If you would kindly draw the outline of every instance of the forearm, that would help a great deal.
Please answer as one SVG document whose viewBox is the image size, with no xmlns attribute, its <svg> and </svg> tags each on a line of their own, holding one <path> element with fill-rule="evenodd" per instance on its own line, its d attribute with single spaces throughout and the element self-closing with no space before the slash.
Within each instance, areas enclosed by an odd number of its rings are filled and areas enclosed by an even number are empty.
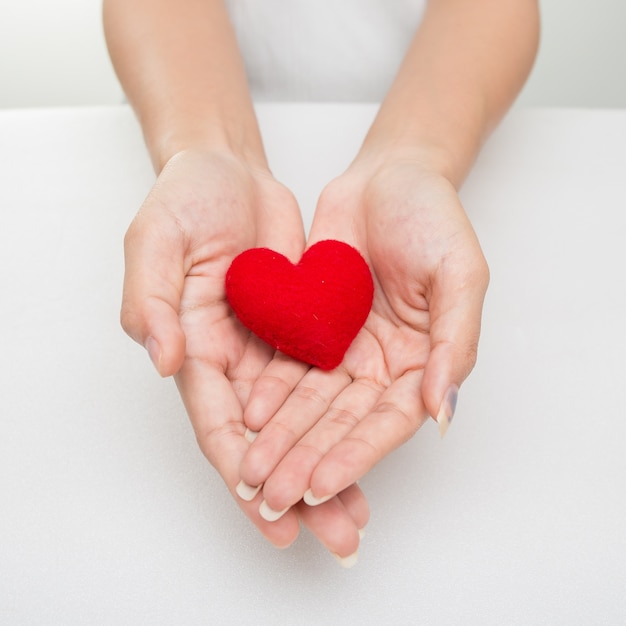
<svg viewBox="0 0 626 626">
<path fill-rule="evenodd" d="M 266 165 L 261 138 L 249 93 L 245 71 L 232 27 L 222 0 L 104 0 L 104 28 L 111 59 L 125 92 L 139 119 L 154 166 L 158 173 L 174 153 L 191 148 L 227 149 L 242 155 L 257 164 Z"/>
<path fill-rule="evenodd" d="M 537 0 L 430 0 L 423 21 L 414 38 L 393 84 L 365 141 L 362 152 L 366 154 L 393 152 L 423 158 L 458 187 L 469 170 L 483 141 L 511 105 L 528 76 L 537 51 L 539 28 Z"/>
</svg>

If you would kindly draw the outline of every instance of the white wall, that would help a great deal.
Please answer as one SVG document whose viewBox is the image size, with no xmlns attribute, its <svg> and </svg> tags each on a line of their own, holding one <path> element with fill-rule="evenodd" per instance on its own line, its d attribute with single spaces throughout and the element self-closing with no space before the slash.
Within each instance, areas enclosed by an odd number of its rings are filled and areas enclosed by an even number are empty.
<svg viewBox="0 0 626 626">
<path fill-rule="evenodd" d="M 104 104 L 121 102 L 123 96 L 108 59 L 101 23 L 101 0 L 0 0 L 0 107 Z"/>
<path fill-rule="evenodd" d="M 520 97 L 519 103 L 531 105 L 597 107 L 626 107 L 626 0 L 541 0 L 540 4 L 542 15 L 542 38 L 540 50 L 535 67 L 530 79 Z"/>
<path fill-rule="evenodd" d="M 101 0 L 0 0 L 0 107 L 106 104 L 121 102 L 122 94 L 108 60 L 101 27 Z M 626 107 L 626 0 L 544 0 L 541 4 L 543 19 L 542 46 L 534 72 L 519 100 L 521 105 Z"/>
</svg>

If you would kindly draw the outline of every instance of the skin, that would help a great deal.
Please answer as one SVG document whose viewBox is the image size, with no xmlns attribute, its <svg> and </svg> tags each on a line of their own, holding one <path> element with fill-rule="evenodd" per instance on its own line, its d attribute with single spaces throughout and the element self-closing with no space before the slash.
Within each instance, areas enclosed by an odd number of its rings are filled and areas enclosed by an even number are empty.
<svg viewBox="0 0 626 626">
<path fill-rule="evenodd" d="M 202 451 L 218 471 L 248 517 L 271 542 L 282 547 L 294 541 L 301 520 L 330 551 L 344 558 L 355 553 L 370 510 L 356 482 L 385 455 L 412 436 L 430 415 L 436 417 L 475 365 L 488 268 L 473 230 L 458 197 L 458 190 L 485 138 L 509 108 L 530 70 L 537 49 L 538 12 L 535 0 L 431 0 L 403 63 L 355 160 L 320 196 L 308 244 L 327 238 L 341 239 L 359 248 L 371 267 L 376 287 L 373 310 L 340 367 L 327 373 L 272 352 L 237 323 L 224 300 L 223 277 L 233 257 L 245 249 L 262 245 L 275 249 L 296 262 L 306 247 L 299 210 L 291 193 L 272 176 L 265 155 L 235 38 L 222 2 L 215 0 L 104 0 L 104 23 L 108 46 L 116 71 L 140 122 L 158 179 L 127 233 L 125 244 L 126 269 L 121 319 L 126 332 L 147 349 L 161 376 L 174 375 Z M 240 481 L 264 487 L 250 502 L 241 499 L 234 490 Z M 258 511 L 263 500 L 273 511 L 289 508 L 277 521 L 267 522 Z M 301 499 L 309 489 L 315 497 L 331 497 L 319 506 L 306 506 Z M 261 433 L 252 445 L 245 438 L 246 427 Z"/>
</svg>

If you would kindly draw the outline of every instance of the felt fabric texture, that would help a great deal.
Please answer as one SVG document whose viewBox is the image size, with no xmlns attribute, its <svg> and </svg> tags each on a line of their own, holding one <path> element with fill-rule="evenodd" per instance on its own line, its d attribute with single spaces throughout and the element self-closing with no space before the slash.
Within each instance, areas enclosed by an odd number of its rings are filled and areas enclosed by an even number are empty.
<svg viewBox="0 0 626 626">
<path fill-rule="evenodd" d="M 283 255 L 266 247 L 246 250 L 234 259 L 227 273 L 225 282 L 227 299 L 238 318 L 245 326 L 270 345 L 288 355 L 326 370 L 334 369 L 340 364 L 348 348 L 367 319 L 373 301 L 374 285 L 368 265 L 358 251 L 346 243 L 334 240 L 324 240 L 313 245 L 304 253 L 300 261 L 294 265 Z"/>
</svg>

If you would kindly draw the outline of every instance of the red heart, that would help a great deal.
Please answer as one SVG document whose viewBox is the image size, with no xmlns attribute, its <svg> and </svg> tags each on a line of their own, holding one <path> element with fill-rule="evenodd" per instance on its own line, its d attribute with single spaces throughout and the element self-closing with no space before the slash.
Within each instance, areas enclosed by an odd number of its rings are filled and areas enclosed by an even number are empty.
<svg viewBox="0 0 626 626">
<path fill-rule="evenodd" d="M 304 254 L 298 264 L 294 265 L 284 256 L 265 247 L 246 250 L 234 259 L 226 275 L 226 293 L 229 303 L 242 323 L 274 348 L 288 355 L 327 370 L 337 367 L 351 343 L 366 320 L 372 304 L 374 287 L 368 265 L 356 249 L 341 241 L 325 240 L 310 247 Z"/>
</svg>

